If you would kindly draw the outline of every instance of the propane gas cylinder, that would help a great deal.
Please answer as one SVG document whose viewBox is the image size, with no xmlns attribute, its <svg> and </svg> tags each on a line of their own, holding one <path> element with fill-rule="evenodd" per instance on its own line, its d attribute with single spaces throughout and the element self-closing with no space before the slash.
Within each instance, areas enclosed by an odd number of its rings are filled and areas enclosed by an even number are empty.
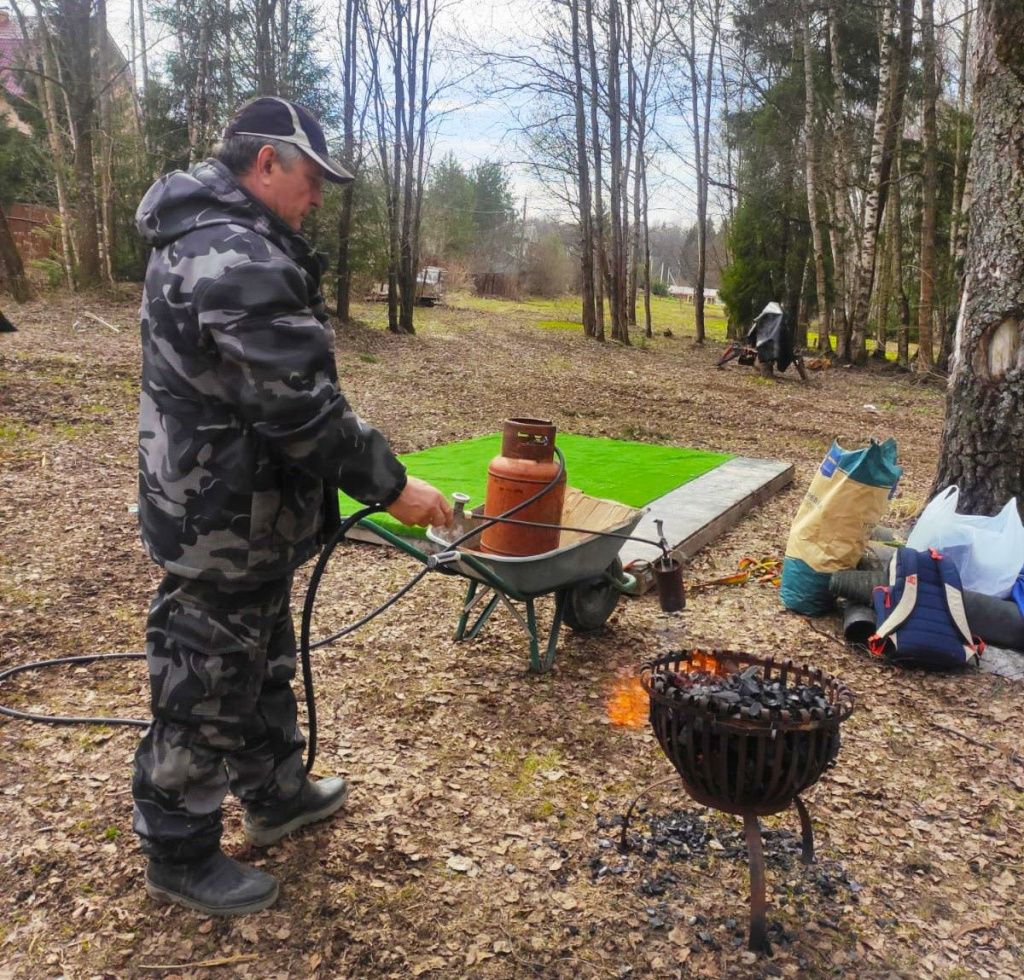
<svg viewBox="0 0 1024 980">
<path fill-rule="evenodd" d="M 554 459 L 555 427 L 550 421 L 524 418 L 508 420 L 503 424 L 501 454 L 493 459 L 489 465 L 484 517 L 502 515 L 540 491 L 554 480 L 559 470 L 559 463 Z M 560 532 L 557 528 L 538 528 L 499 523 L 484 530 L 481 540 L 481 550 L 493 554 L 519 557 L 547 552 L 558 548 Z M 530 505 L 512 515 L 513 519 L 548 524 L 560 524 L 567 478 L 563 471 L 557 482 Z"/>
</svg>

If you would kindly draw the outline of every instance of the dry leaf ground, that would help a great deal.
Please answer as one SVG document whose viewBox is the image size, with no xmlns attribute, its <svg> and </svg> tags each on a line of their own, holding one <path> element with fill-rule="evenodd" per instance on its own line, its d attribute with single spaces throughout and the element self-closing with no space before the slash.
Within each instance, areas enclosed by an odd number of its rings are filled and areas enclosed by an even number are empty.
<svg viewBox="0 0 1024 980">
<path fill-rule="evenodd" d="M 985 673 L 956 677 L 901 672 L 852 652 L 780 607 L 775 589 L 754 583 L 703 591 L 677 616 L 662 615 L 653 596 L 622 602 L 605 630 L 585 637 L 564 631 L 555 668 L 546 676 L 529 675 L 523 635 L 503 614 L 472 644 L 450 640 L 462 596 L 458 581 L 430 575 L 404 602 L 350 638 L 315 655 L 321 742 L 316 771 L 348 775 L 354 792 L 342 816 L 261 853 L 245 848 L 236 805 L 228 804 L 225 848 L 281 877 L 282 895 L 274 909 L 239 920 L 216 920 L 150 903 L 142 886 L 143 863 L 131 833 L 130 764 L 137 732 L 118 728 L 53 728 L 0 718 L 0 978 L 250 977 L 255 978 L 537 978 L 676 977 L 1019 978 L 1024 972 L 1024 768 L 1020 761 L 1020 686 Z M 455 309 L 424 311 L 418 336 L 397 339 L 379 329 L 380 308 L 363 310 L 370 323 L 339 331 L 338 364 L 351 401 L 404 451 L 492 431 L 510 414 L 551 417 L 563 430 L 692 446 L 792 461 L 797 481 L 692 560 L 686 576 L 696 582 L 733 572 L 742 557 L 782 556 L 788 528 L 811 474 L 835 436 L 844 446 L 895 435 L 905 471 L 889 522 L 903 527 L 925 500 L 935 470 L 943 392 L 887 369 L 819 371 L 804 385 L 789 371 L 773 384 L 736 364 L 715 372 L 716 344 L 700 350 L 679 333 L 625 349 L 586 342 L 578 332 L 538 329 L 526 313 Z M 52 656 L 141 649 L 145 609 L 159 574 L 138 545 L 133 514 L 138 356 L 134 298 L 27 305 L 19 311 L 20 332 L 0 338 L 0 667 Z M 638 837 L 673 819 L 692 834 L 689 858 L 658 845 L 623 857 L 611 845 L 616 814 L 670 769 L 647 730 L 612 727 L 604 709 L 610 686 L 657 652 L 708 644 L 808 660 L 842 677 L 859 697 L 837 766 L 808 795 L 820 863 L 805 870 L 795 858 L 796 813 L 765 819 L 771 958 L 746 953 L 747 871 L 738 822 L 690 804 L 674 784 L 653 791 L 633 828 Z M 23 676 L 4 686 L 1 699 L 24 710 L 140 717 L 147 706 L 143 664 L 130 661 Z M 327 573 L 315 633 L 338 628 L 381 601 L 416 570 L 412 559 L 352 544 Z M 822 618 L 817 630 L 836 633 L 838 621 Z"/>
</svg>

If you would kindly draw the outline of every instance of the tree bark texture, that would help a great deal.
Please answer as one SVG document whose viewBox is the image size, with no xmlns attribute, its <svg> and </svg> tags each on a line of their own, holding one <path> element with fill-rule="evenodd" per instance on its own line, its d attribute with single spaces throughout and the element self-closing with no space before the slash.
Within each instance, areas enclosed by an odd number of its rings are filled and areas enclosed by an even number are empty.
<svg viewBox="0 0 1024 980">
<path fill-rule="evenodd" d="M 970 212 L 965 286 L 948 389 L 940 458 L 932 493 L 954 483 L 960 486 L 960 511 L 973 514 L 994 514 L 1012 497 L 1024 498 L 1024 299 L 1024 144 L 1019 135 L 1024 113 L 1024 9 L 1017 0 L 982 0 L 977 9 L 976 33 L 975 128 L 970 167 L 974 198 Z"/>
<path fill-rule="evenodd" d="M 31 289 L 25 274 L 21 257 L 15 242 L 5 213 L 0 207 L 0 270 L 5 271 L 8 287 L 14 299 L 20 303 L 25 302 L 31 298 Z"/>
<path fill-rule="evenodd" d="M 899 40 L 892 32 L 893 12 L 890 0 L 886 0 L 882 14 L 882 56 L 879 77 L 879 88 L 869 169 L 868 186 L 855 289 L 851 333 L 851 362 L 861 364 L 866 360 L 866 340 L 868 313 L 875 272 L 877 241 L 888 193 L 892 162 L 898 137 L 902 130 L 904 98 L 908 81 L 911 49 L 914 0 L 899 0 Z"/>
<path fill-rule="evenodd" d="M 830 356 L 832 351 L 829 329 L 830 317 L 827 298 L 823 239 L 818 212 L 818 170 L 819 154 L 816 127 L 814 68 L 810 27 L 811 19 L 809 5 L 805 3 L 803 9 L 802 27 L 805 92 L 805 109 L 804 128 L 806 193 L 811 231 L 818 319 L 818 349 Z"/>
</svg>

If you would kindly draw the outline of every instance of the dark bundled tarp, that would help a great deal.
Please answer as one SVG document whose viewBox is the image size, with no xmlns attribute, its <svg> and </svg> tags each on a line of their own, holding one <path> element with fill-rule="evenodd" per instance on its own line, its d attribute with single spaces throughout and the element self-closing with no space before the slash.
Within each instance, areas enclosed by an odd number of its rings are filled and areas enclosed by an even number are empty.
<svg viewBox="0 0 1024 980">
<path fill-rule="evenodd" d="M 747 343 L 756 348 L 759 361 L 774 363 L 778 371 L 784 371 L 793 361 L 793 340 L 792 331 L 779 304 L 770 301 L 754 321 L 747 335 Z"/>
<path fill-rule="evenodd" d="M 963 601 L 966 617 L 972 631 L 977 634 L 988 644 L 1012 650 L 1024 650 L 1024 616 L 1014 601 L 999 599 L 968 590 L 963 590 Z M 833 595 L 849 601 L 844 622 L 844 632 L 850 642 L 864 642 L 867 637 L 862 635 L 877 616 L 871 607 L 875 588 L 885 586 L 888 581 L 887 571 L 880 569 L 866 570 L 846 570 L 833 572 L 828 588 Z"/>
</svg>

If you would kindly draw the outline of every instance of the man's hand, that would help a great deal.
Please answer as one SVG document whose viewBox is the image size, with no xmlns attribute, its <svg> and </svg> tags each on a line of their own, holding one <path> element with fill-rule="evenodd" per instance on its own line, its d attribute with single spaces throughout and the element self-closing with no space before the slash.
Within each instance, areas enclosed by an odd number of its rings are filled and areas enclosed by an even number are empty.
<svg viewBox="0 0 1024 980">
<path fill-rule="evenodd" d="M 445 497 L 433 486 L 420 479 L 409 476 L 405 487 L 400 495 L 391 505 L 386 508 L 388 513 L 407 526 L 415 525 L 441 527 L 448 525 L 452 517 L 452 507 Z"/>
</svg>

